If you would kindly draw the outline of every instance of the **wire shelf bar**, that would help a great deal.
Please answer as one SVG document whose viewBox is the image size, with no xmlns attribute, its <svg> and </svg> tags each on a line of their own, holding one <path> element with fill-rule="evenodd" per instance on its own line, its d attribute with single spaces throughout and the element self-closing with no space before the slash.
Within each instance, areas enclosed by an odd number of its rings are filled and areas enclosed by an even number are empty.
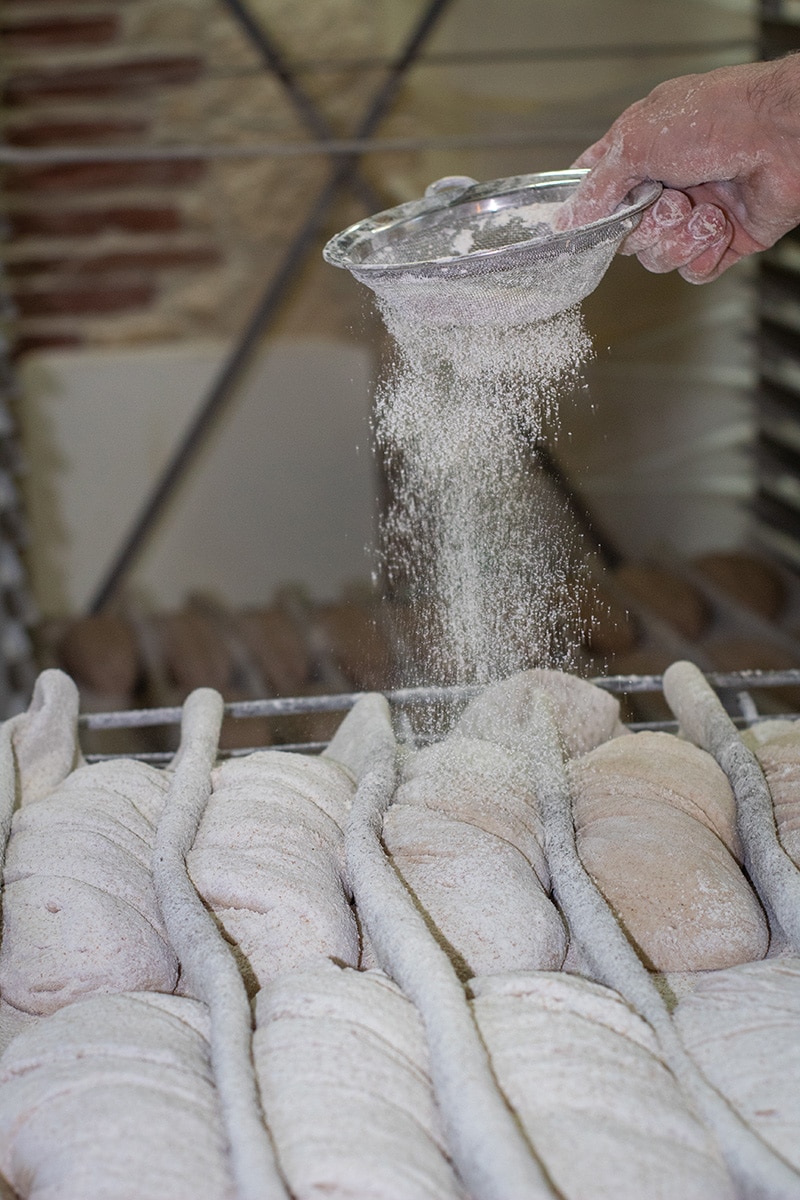
<svg viewBox="0 0 800 1200">
<path fill-rule="evenodd" d="M 738 728 L 745 728 L 767 719 L 798 719 L 799 713 L 761 714 L 751 694 L 752 690 L 800 687 L 800 668 L 773 671 L 709 672 L 705 677 L 716 690 L 733 694 L 740 711 L 731 715 Z M 348 712 L 365 693 L 352 692 L 327 695 L 268 698 L 227 703 L 224 708 L 225 718 L 240 719 Z M 181 705 L 166 707 L 81 714 L 78 728 L 88 731 L 127 730 L 179 725 L 182 713 Z M 465 703 L 484 690 L 478 685 L 401 688 L 381 692 L 394 710 L 425 706 Z M 589 682 L 615 695 L 655 694 L 662 692 L 662 675 L 593 676 Z M 240 757 L 262 748 L 297 753 L 320 753 L 328 745 L 323 740 L 282 744 L 272 747 L 251 747 L 220 751 L 220 757 Z M 127 757 L 158 765 L 169 763 L 174 751 L 159 751 L 87 755 L 87 760 L 95 762 Z M 666 720 L 629 722 L 627 726 L 632 732 L 649 731 L 677 732 L 677 721 Z"/>
</svg>

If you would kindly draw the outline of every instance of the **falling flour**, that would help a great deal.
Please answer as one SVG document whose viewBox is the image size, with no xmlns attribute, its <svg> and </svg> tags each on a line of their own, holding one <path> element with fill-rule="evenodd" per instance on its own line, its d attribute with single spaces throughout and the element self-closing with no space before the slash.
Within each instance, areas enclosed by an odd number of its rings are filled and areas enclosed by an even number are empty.
<svg viewBox="0 0 800 1200">
<path fill-rule="evenodd" d="M 382 527 L 382 566 L 392 595 L 406 601 L 412 627 L 408 663 L 401 683 L 485 683 L 529 666 L 567 666 L 575 643 L 569 540 L 562 503 L 554 499 L 535 454 L 560 393 L 573 385 L 591 347 L 578 307 L 528 326 L 436 325 L 422 322 L 400 304 L 381 302 L 382 315 L 395 343 L 394 361 L 377 394 L 375 434 L 385 462 L 392 496 Z"/>
</svg>

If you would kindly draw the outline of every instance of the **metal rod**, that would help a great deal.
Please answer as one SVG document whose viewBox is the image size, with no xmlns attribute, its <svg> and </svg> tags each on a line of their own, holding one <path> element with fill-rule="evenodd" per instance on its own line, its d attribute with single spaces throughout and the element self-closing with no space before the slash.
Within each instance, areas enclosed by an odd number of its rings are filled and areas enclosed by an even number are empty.
<svg viewBox="0 0 800 1200">
<path fill-rule="evenodd" d="M 105 754 L 97 753 L 84 755 L 86 763 L 92 763 L 116 761 L 123 758 L 147 763 L 156 766 L 168 765 L 175 757 L 175 751 L 156 751 L 152 752 L 114 753 Z M 270 748 L 286 753 L 309 754 L 318 754 L 328 747 L 328 742 L 311 742 L 305 743 L 280 744 Z M 219 760 L 243 757 L 263 749 L 265 747 L 248 747 L 250 748 L 219 749 L 217 755 Z"/>
<path fill-rule="evenodd" d="M 328 181 L 324 184 L 244 330 L 195 418 L 145 503 L 95 594 L 90 606 L 90 613 L 101 612 L 116 593 L 149 536 L 228 401 L 256 346 L 277 315 L 279 308 L 320 229 L 334 198 L 357 164 L 357 155 L 339 159 Z M 360 138 L 371 134 L 395 98 L 403 76 L 450 0 L 431 0 L 384 81 L 378 89 L 357 128 L 356 136 Z"/>
<path fill-rule="evenodd" d="M 333 139 L 335 131 L 310 95 L 298 81 L 275 41 L 261 20 L 257 19 L 242 0 L 221 0 L 227 8 L 261 56 L 267 68 L 280 82 L 304 125 L 317 138 L 324 142 Z M 372 186 L 355 171 L 350 183 L 357 197 L 364 205 L 367 213 L 373 212 L 380 208 L 380 202 Z"/>
<path fill-rule="evenodd" d="M 277 45 L 262 22 L 255 17 L 241 0 L 222 0 L 222 2 L 243 30 L 251 43 L 258 51 L 268 69 L 282 84 L 296 111 L 307 128 L 320 140 L 326 140 L 331 132 L 329 124 L 306 91 L 297 81 Z"/>
<path fill-rule="evenodd" d="M 368 137 L 379 124 L 393 103 L 403 78 L 409 68 L 419 56 L 424 43 L 452 0 L 431 0 L 397 58 L 389 64 L 387 74 L 383 82 L 379 87 L 365 115 L 356 132 L 358 137 Z"/>
<path fill-rule="evenodd" d="M 224 706 L 226 717 L 243 718 L 349 711 L 365 693 L 356 692 L 323 696 L 275 697 L 259 700 L 230 702 Z M 79 719 L 79 727 L 91 730 L 140 728 L 181 723 L 182 706 L 157 708 L 82 714 Z M 749 689 L 800 686 L 800 668 L 777 671 L 708 672 L 705 677 L 714 689 L 733 689 L 740 691 Z M 484 690 L 478 685 L 455 685 L 451 686 L 393 689 L 383 693 L 390 704 L 398 707 L 466 702 Z M 593 677 L 588 682 L 614 694 L 657 693 L 662 691 L 662 675 L 622 675 Z M 746 720 L 757 719 L 758 713 L 750 713 Z"/>
<path fill-rule="evenodd" d="M 497 148 L 539 145 L 560 145 L 566 142 L 585 144 L 598 139 L 605 130 L 599 126 L 594 128 L 580 127 L 529 129 L 488 136 L 471 134 L 433 135 L 425 137 L 365 138 L 339 138 L 316 141 L 239 144 L 210 143 L 107 147 L 58 147 L 50 149 L 15 148 L 0 145 L 0 164 L 29 166 L 68 165 L 87 162 L 116 163 L 152 161 L 205 160 L 270 157 L 304 157 L 325 156 L 334 158 L 372 153 L 396 153 L 443 149 Z"/>
<path fill-rule="evenodd" d="M 752 55 L 755 43 L 754 38 L 729 38 L 690 42 L 648 43 L 621 43 L 587 46 L 515 47 L 469 51 L 440 51 L 420 54 L 414 63 L 417 68 L 464 66 L 487 66 L 531 62 L 602 61 L 631 58 L 685 57 L 743 51 Z M 384 57 L 374 56 L 350 57 L 304 58 L 292 59 L 290 63 L 294 75 L 373 71 L 385 69 L 389 61 Z M 200 78 L 233 78 L 251 76 L 257 73 L 257 67 L 217 67 L 202 72 Z"/>
<path fill-rule="evenodd" d="M 416 67 L 435 67 L 503 64 L 517 62 L 581 61 L 632 58 L 674 57 L 753 50 L 754 38 L 729 38 L 687 42 L 643 43 L 613 43 L 605 45 L 502 48 L 485 50 L 428 52 L 417 57 Z M 386 66 L 386 60 L 376 57 L 292 60 L 292 69 L 297 73 L 315 73 L 320 71 L 369 70 Z"/>
</svg>

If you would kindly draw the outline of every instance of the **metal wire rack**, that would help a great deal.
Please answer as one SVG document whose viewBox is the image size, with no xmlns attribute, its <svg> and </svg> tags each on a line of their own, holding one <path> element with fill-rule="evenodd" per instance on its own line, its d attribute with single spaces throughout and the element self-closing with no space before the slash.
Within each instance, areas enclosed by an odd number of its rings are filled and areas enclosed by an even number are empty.
<svg viewBox="0 0 800 1200">
<path fill-rule="evenodd" d="M 706 678 L 719 694 L 736 725 L 745 728 L 767 719 L 800 719 L 800 712 L 760 713 L 753 691 L 800 686 L 800 668 L 774 671 L 708 672 Z M 258 717 L 276 718 L 310 714 L 348 712 L 364 693 L 357 692 L 317 696 L 267 698 L 225 704 L 225 716 L 234 720 Z M 79 729 L 88 731 L 140 729 L 179 725 L 182 713 L 181 706 L 82 714 L 79 720 Z M 390 690 L 383 693 L 394 711 L 400 713 L 426 706 L 465 703 L 483 689 L 476 686 L 421 687 Z M 662 694 L 662 675 L 619 675 L 594 677 L 589 682 L 621 697 L 644 693 Z M 174 752 L 158 750 L 121 754 L 88 754 L 86 759 L 92 763 L 127 756 L 157 765 L 169 763 Z M 675 720 L 628 722 L 630 731 L 653 730 L 675 732 L 679 726 Z M 263 748 L 311 754 L 321 752 L 328 743 L 310 741 Z M 220 758 L 242 756 L 262 747 L 254 747 L 220 750 Z"/>
</svg>

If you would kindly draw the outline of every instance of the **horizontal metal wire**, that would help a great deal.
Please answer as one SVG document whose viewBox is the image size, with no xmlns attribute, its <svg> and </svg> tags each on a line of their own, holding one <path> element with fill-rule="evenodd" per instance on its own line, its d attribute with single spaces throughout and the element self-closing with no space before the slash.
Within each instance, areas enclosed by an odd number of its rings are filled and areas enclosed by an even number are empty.
<svg viewBox="0 0 800 1200">
<path fill-rule="evenodd" d="M 319 696 L 279 697 L 227 703 L 224 708 L 225 717 L 233 718 L 272 717 L 346 711 L 352 708 L 365 693 L 357 692 Z M 180 724 L 182 706 L 156 708 L 82 714 L 79 719 L 79 727 L 90 730 L 130 729 Z M 713 688 L 746 692 L 755 689 L 800 686 L 800 668 L 774 671 L 710 672 L 705 676 Z M 421 687 L 389 690 L 383 693 L 391 705 L 399 707 L 456 703 L 471 699 L 484 689 L 478 685 L 441 687 Z M 658 693 L 662 691 L 662 675 L 625 675 L 592 677 L 589 682 L 614 694 Z"/>
<path fill-rule="evenodd" d="M 540 146 L 577 143 L 590 144 L 603 135 L 605 129 L 576 127 L 511 131 L 501 134 L 432 135 L 425 137 L 362 138 L 335 138 L 286 142 L 166 144 L 162 145 L 133 146 L 25 148 L 0 144 L 0 165 L 43 166 L 88 163 L 125 163 L 132 162 L 317 156 L 344 157 L 369 153 L 402 153 L 412 151 Z"/>
<path fill-rule="evenodd" d="M 307 754 L 320 754 L 327 748 L 330 742 L 322 741 L 281 744 L 266 747 L 262 746 L 219 750 L 218 759 L 223 760 L 247 756 L 262 750 Z M 85 754 L 86 761 L 90 763 L 113 761 L 123 758 L 144 762 L 156 766 L 168 765 L 175 755 L 175 751 L 145 751 L 131 753 Z M 737 728 L 744 729 L 767 720 L 800 720 L 800 714 L 792 713 L 763 715 L 756 712 L 750 715 L 731 718 Z M 632 722 L 625 725 L 630 732 L 636 733 L 645 731 L 678 733 L 679 723 L 673 719 L 660 721 Z"/>
<path fill-rule="evenodd" d="M 350 710 L 365 693 L 359 692 L 316 696 L 288 697 L 275 697 L 258 700 L 232 702 L 225 705 L 224 712 L 226 717 L 243 718 L 338 712 Z M 180 723 L 182 710 L 180 706 L 83 714 L 79 719 L 79 726 L 88 729 L 117 729 L 150 727 Z M 397 689 L 383 692 L 389 703 L 397 706 L 433 704 L 471 699 L 482 689 L 477 686 L 466 687 L 462 686 Z"/>
<path fill-rule="evenodd" d="M 318 754 L 327 748 L 329 743 L 325 741 L 282 744 L 268 747 L 256 746 L 247 748 L 223 749 L 218 750 L 218 759 L 223 760 L 247 756 L 265 750 L 287 752 L 302 754 Z M 115 761 L 121 758 L 132 759 L 157 766 L 170 764 L 175 755 L 175 751 L 145 751 L 130 753 L 88 754 L 84 756 L 88 763 Z"/>
<path fill-rule="evenodd" d="M 754 48 L 753 38 L 728 38 L 685 42 L 639 42 L 580 45 L 565 45 L 454 51 L 430 51 L 420 54 L 414 67 L 470 66 L 489 66 L 520 62 L 553 62 L 607 60 L 630 58 L 675 57 L 735 52 L 752 55 Z M 292 59 L 290 65 L 294 73 L 337 72 L 344 70 L 371 70 L 385 68 L 390 65 L 387 59 L 375 56 L 369 57 Z"/>
<path fill-rule="evenodd" d="M 262 157 L 341 156 L 369 153 L 396 153 L 414 151 L 549 145 L 572 143 L 590 144 L 602 136 L 606 129 L 546 129 L 489 135 L 446 135 L 417 138 L 331 138 L 294 142 L 268 142 L 240 145 L 207 143 L 143 146 L 26 148 L 0 144 L 0 165 L 63 165 L 88 162 L 107 163 L 193 159 L 229 159 Z M 588 46 L 562 46 L 469 51 L 435 52 L 419 56 L 413 65 L 432 67 L 498 65 L 519 62 L 555 62 L 673 57 L 736 53 L 749 60 L 755 47 L 752 39 L 735 38 L 689 42 L 612 44 Z M 290 64 L 293 73 L 335 72 L 386 69 L 390 61 L 380 57 L 349 58 L 296 60 Z M 264 67 L 256 65 L 205 72 L 199 79 L 263 76 Z"/>
</svg>

